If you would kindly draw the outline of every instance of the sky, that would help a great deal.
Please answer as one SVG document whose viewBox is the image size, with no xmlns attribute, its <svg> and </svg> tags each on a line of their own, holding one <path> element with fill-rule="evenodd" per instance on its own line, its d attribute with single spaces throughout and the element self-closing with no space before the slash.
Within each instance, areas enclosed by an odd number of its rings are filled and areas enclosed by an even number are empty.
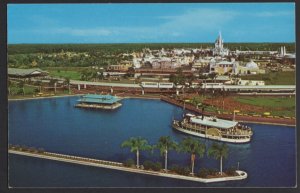
<svg viewBox="0 0 300 193">
<path fill-rule="evenodd" d="M 8 44 L 29 43 L 164 43 L 175 43 L 185 42 L 189 43 L 206 42 L 214 42 L 220 31 L 225 42 L 295 42 L 295 3 L 186 3 L 179 3 L 175 4 L 8 4 Z"/>
</svg>

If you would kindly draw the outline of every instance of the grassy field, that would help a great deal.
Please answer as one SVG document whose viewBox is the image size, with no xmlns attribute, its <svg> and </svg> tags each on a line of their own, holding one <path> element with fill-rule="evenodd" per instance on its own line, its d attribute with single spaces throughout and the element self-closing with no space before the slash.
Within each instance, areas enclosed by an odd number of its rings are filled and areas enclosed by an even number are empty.
<svg viewBox="0 0 300 193">
<path fill-rule="evenodd" d="M 19 94 L 23 95 L 23 93 L 22 88 L 15 86 L 11 86 L 10 89 L 11 95 L 21 95 Z M 35 93 L 35 91 L 36 87 L 29 86 L 25 85 L 24 88 L 25 95 L 31 95 Z"/>
<path fill-rule="evenodd" d="M 291 116 L 289 117 L 295 116 L 296 106 L 296 104 L 295 97 L 235 97 L 234 99 L 239 102 L 242 103 L 257 106 L 263 107 L 267 109 L 266 111 L 271 113 L 271 115 L 282 116 Z"/>
<path fill-rule="evenodd" d="M 271 73 L 263 74 L 251 75 L 243 76 L 242 79 L 253 80 L 264 80 L 267 85 L 295 85 L 295 76 L 296 76 L 295 72 L 269 72 Z"/>
<path fill-rule="evenodd" d="M 273 107 L 284 108 L 295 108 L 295 97 L 256 97 L 235 97 L 235 100 L 241 103 L 249 104 L 251 105 L 268 107 L 273 108 Z"/>
<path fill-rule="evenodd" d="M 56 77 L 59 78 L 68 78 L 74 80 L 80 80 L 81 73 L 80 71 L 70 70 L 48 70 L 50 76 Z"/>
</svg>

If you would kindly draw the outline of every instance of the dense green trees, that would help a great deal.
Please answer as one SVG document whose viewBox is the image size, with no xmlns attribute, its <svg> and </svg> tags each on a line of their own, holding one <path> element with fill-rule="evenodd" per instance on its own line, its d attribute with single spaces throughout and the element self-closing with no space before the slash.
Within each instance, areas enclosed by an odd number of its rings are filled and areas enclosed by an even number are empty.
<svg viewBox="0 0 300 193">
<path fill-rule="evenodd" d="M 96 66 L 103 67 L 112 64 L 116 64 L 122 60 L 131 60 L 133 56 L 123 56 L 120 54 L 126 53 L 139 52 L 146 48 L 153 49 L 158 49 L 189 48 L 209 48 L 214 45 L 211 43 L 168 43 L 170 44 L 162 43 L 156 43 L 152 44 L 8 44 L 8 67 L 26 68 L 39 67 L 39 68 L 48 67 L 71 67 L 69 66 L 80 67 Z M 231 50 L 241 49 L 239 50 L 279 50 L 280 46 L 286 46 L 286 49 L 290 52 L 295 52 L 295 44 L 291 43 L 228 43 L 224 45 Z"/>
<path fill-rule="evenodd" d="M 145 48 L 153 49 L 157 49 L 190 48 L 204 48 L 202 49 L 213 47 L 213 43 L 137 43 L 133 44 L 8 44 L 8 54 L 12 54 L 45 53 L 59 53 L 63 51 L 66 52 L 88 52 L 92 54 L 103 53 L 123 53 L 143 50 Z M 226 43 L 223 45 L 231 50 L 278 50 L 281 46 L 285 46 L 287 50 L 291 52 L 295 52 L 295 43 L 239 43 Z"/>
</svg>

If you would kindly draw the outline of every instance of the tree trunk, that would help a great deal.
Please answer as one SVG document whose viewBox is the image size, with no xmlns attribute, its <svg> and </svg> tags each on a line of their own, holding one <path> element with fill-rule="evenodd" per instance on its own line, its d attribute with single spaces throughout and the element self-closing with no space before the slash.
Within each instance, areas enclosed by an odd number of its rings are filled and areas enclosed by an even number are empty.
<svg viewBox="0 0 300 193">
<path fill-rule="evenodd" d="M 167 156 L 168 152 L 166 148 L 165 153 L 165 170 L 167 173 L 167 160 L 168 154 Z"/>
<path fill-rule="evenodd" d="M 68 92 L 70 95 L 70 84 L 68 84 Z"/>
<path fill-rule="evenodd" d="M 192 167 L 191 174 L 194 175 L 194 164 L 195 158 L 195 154 L 192 154 L 191 157 Z"/>
<path fill-rule="evenodd" d="M 137 168 L 139 168 L 139 150 L 137 150 L 136 155 L 137 159 L 136 157 L 137 161 L 136 159 L 137 164 Z"/>
<path fill-rule="evenodd" d="M 222 156 L 220 159 L 220 170 L 221 176 L 223 174 L 222 165 Z"/>
</svg>

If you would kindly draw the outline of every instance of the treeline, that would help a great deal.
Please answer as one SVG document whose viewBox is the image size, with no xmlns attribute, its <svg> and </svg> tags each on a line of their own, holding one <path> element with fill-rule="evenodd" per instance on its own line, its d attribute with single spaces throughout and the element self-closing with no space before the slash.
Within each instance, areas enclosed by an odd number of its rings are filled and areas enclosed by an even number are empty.
<svg viewBox="0 0 300 193">
<path fill-rule="evenodd" d="M 117 64 L 124 58 L 103 54 L 105 53 L 98 53 L 94 52 L 87 55 L 83 53 L 78 53 L 75 55 L 70 56 L 65 53 L 61 53 L 54 56 L 45 54 L 46 53 L 40 54 L 32 54 L 34 53 L 26 54 L 12 54 L 8 55 L 8 67 L 17 68 L 32 68 L 39 67 L 37 68 L 54 67 L 82 67 L 97 66 L 101 67 L 106 66 L 110 64 Z"/>
<path fill-rule="evenodd" d="M 166 48 L 164 49 L 185 48 L 210 48 L 214 47 L 214 43 L 141 43 L 127 44 L 122 44 L 8 44 L 8 54 L 19 54 L 42 53 L 47 53 L 49 54 L 54 53 L 58 53 L 62 51 L 75 52 L 86 52 L 90 53 L 97 52 L 101 52 L 109 54 L 117 54 L 136 51 L 140 51 L 145 48 L 154 49 L 159 49 Z M 231 50 L 237 50 L 235 49 L 244 50 L 279 50 L 280 46 L 285 46 L 288 52 L 295 52 L 295 43 L 226 43 L 223 45 Z"/>
</svg>

